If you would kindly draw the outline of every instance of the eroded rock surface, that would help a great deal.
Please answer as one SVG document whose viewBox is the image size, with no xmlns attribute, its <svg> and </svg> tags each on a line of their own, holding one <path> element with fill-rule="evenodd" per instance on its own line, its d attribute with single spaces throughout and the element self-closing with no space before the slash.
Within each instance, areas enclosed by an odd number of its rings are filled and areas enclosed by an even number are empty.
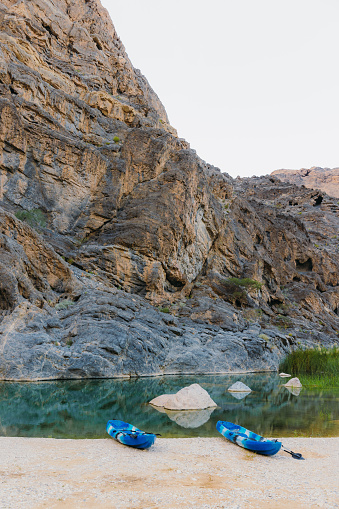
<svg viewBox="0 0 339 509">
<path fill-rule="evenodd" d="M 330 345 L 337 340 L 339 325 L 338 252 L 339 210 L 337 201 L 322 192 L 299 187 L 271 176 L 236 180 L 200 159 L 185 140 L 179 139 L 168 121 L 164 107 L 140 71 L 134 69 L 106 11 L 97 0 L 63 0 L 57 3 L 46 0 L 1 1 L 0 6 L 0 336 L 0 378 L 19 379 L 132 376 L 172 373 L 212 373 L 276 368 L 281 357 L 294 348 L 319 344 Z"/>
</svg>

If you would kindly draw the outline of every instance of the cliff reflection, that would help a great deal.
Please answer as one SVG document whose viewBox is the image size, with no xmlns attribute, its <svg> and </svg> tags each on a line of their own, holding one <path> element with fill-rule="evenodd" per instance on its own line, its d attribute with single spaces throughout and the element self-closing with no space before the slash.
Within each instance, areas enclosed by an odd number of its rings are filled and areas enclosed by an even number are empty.
<svg viewBox="0 0 339 509">
<path fill-rule="evenodd" d="M 25 436 L 67 438 L 106 438 L 105 426 L 108 419 L 120 419 L 134 424 L 144 430 L 159 433 L 164 437 L 218 436 L 215 428 L 217 420 L 226 420 L 238 423 L 262 435 L 273 437 L 297 435 L 308 436 L 337 436 L 339 432 L 339 389 L 320 390 L 303 388 L 298 397 L 288 392 L 276 374 L 259 374 L 207 376 L 173 376 L 124 380 L 100 380 L 58 381 L 31 383 L 0 382 L 0 436 Z M 162 413 L 147 403 L 153 398 L 163 393 L 174 393 L 183 387 L 197 382 L 210 393 L 212 398 L 219 406 L 211 412 L 187 415 L 180 412 Z M 238 379 L 251 388 L 252 392 L 240 400 L 234 398 L 226 389 Z"/>
</svg>

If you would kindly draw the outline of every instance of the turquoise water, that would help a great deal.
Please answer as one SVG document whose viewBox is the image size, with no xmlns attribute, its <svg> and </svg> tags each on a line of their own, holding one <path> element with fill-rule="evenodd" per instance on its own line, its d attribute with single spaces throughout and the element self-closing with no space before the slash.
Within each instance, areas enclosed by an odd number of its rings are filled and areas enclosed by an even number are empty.
<svg viewBox="0 0 339 509">
<path fill-rule="evenodd" d="M 36 382 L 32 383 L 0 382 L 0 436 L 48 437 L 59 438 L 107 438 L 105 430 L 107 419 L 118 419 L 130 422 L 144 430 L 159 433 L 164 437 L 218 436 L 215 428 L 217 420 L 226 420 L 240 424 L 262 435 L 271 437 L 292 436 L 339 436 L 339 388 L 322 390 L 303 388 L 299 395 L 292 394 L 281 384 L 285 382 L 275 374 L 261 374 L 205 376 L 170 376 L 124 380 L 95 380 Z M 208 391 L 214 401 L 218 404 L 218 408 L 194 412 L 160 412 L 147 403 L 153 398 L 164 393 L 173 393 L 192 383 L 198 383 Z M 237 399 L 226 389 L 238 380 L 242 381 L 254 390 L 243 399 Z"/>
</svg>

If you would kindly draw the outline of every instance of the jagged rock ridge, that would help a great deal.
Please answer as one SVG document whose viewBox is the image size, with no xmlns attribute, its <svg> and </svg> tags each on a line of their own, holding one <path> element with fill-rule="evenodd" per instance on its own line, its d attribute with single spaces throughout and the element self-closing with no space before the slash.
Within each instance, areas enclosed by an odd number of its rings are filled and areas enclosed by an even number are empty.
<svg viewBox="0 0 339 509">
<path fill-rule="evenodd" d="M 2 209 L 0 216 L 0 306 L 3 319 L 0 328 L 0 375 L 2 379 L 29 379 L 147 375 L 166 373 L 205 373 L 249 370 L 274 369 L 283 355 L 298 344 L 333 344 L 338 335 L 338 207 L 335 200 L 322 193 L 284 183 L 273 177 L 234 180 L 200 159 L 170 126 L 164 108 L 144 77 L 132 66 L 108 16 L 98 1 L 6 1 L 0 4 L 1 51 L 0 56 L 0 196 Z"/>
<path fill-rule="evenodd" d="M 276 170 L 270 174 L 277 177 L 284 182 L 289 182 L 299 186 L 303 185 L 308 188 L 318 189 L 326 193 L 330 196 L 337 198 L 339 198 L 339 168 L 332 168 L 334 169 L 327 168 L 313 167 L 309 169 L 291 170 Z"/>
</svg>

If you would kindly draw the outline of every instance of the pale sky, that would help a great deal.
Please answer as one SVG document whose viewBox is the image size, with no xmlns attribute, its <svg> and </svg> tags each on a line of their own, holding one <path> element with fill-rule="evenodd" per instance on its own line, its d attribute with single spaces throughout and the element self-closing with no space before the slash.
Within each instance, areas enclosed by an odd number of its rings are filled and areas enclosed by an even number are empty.
<svg viewBox="0 0 339 509">
<path fill-rule="evenodd" d="M 144 74 L 164 105 L 171 123 L 178 131 L 179 136 L 186 139 L 202 159 L 235 177 L 267 174 L 276 169 L 296 169 L 316 166 L 339 167 L 339 37 L 338 32 L 339 0 L 121 0 L 100 0 L 110 13 L 114 25 L 134 66 Z"/>
</svg>

